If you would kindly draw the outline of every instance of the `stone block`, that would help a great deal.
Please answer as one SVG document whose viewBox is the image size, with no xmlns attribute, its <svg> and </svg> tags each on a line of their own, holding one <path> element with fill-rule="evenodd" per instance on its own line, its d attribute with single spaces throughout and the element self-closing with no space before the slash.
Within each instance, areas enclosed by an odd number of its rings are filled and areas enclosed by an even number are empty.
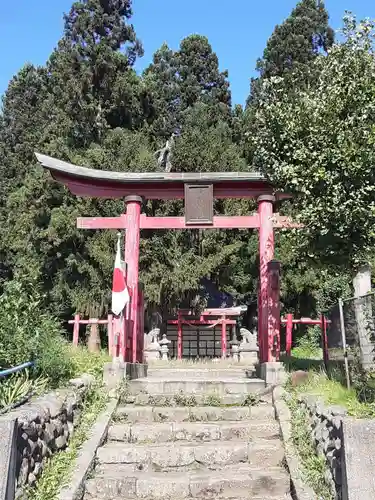
<svg viewBox="0 0 375 500">
<path fill-rule="evenodd" d="M 221 427 L 216 424 L 204 422 L 188 422 L 184 423 L 176 423 L 172 424 L 173 433 L 172 435 L 174 440 L 179 441 L 215 441 L 221 439 Z"/>
<path fill-rule="evenodd" d="M 153 411 L 152 407 L 143 406 L 139 407 L 126 406 L 122 406 L 116 409 L 116 419 L 125 422 L 133 423 L 138 422 L 153 422 L 154 418 Z"/>
<path fill-rule="evenodd" d="M 66 447 L 67 443 L 67 438 L 63 435 L 59 435 L 55 440 L 55 445 L 56 449 L 60 450 Z"/>
<path fill-rule="evenodd" d="M 169 441 L 173 439 L 173 434 L 172 423 L 168 422 L 153 422 L 152 425 L 138 424 L 133 424 L 131 427 L 131 442 L 135 443 L 150 442 L 165 442 Z"/>
<path fill-rule="evenodd" d="M 125 476 L 121 477 L 99 477 L 94 480 L 87 481 L 85 486 L 86 496 L 90 498 L 108 500 L 112 500 L 116 498 L 136 498 L 137 494 L 136 485 L 137 481 L 135 477 L 128 477 Z"/>
<path fill-rule="evenodd" d="M 256 469 L 249 469 L 250 465 L 238 464 L 219 472 L 193 473 L 191 476 L 190 483 L 191 497 L 196 498 L 269 498 L 271 497 L 284 498 L 290 491 L 289 475 L 280 470 L 269 468 L 268 470 Z"/>
<path fill-rule="evenodd" d="M 237 464 L 241 462 L 246 462 L 248 459 L 248 447 L 246 442 L 236 443 L 231 442 L 227 443 L 223 442 L 210 444 L 201 444 L 193 449 L 195 460 L 206 467 L 215 465 L 224 466 L 232 464 Z"/>
<path fill-rule="evenodd" d="M 211 422 L 221 420 L 221 408 L 217 407 L 212 407 L 206 406 L 208 407 L 191 407 L 189 412 L 188 408 L 188 418 L 185 420 L 189 420 L 193 422 Z"/>
<path fill-rule="evenodd" d="M 256 365 L 258 362 L 258 354 L 257 352 L 245 351 L 240 348 L 239 351 L 239 359 L 241 363 L 245 362 L 249 364 L 250 365 Z"/>
<path fill-rule="evenodd" d="M 119 384 L 123 381 L 126 376 L 126 363 L 116 362 L 109 362 L 104 365 L 103 372 L 103 383 L 107 386 L 109 390 L 114 389 L 119 386 Z"/>
<path fill-rule="evenodd" d="M 181 407 L 177 408 L 171 407 L 162 407 L 156 406 L 152 409 L 153 417 L 154 422 L 172 422 L 170 421 L 180 422 L 189 421 L 189 407 Z"/>
<path fill-rule="evenodd" d="M 356 420 L 347 418 L 343 420 L 343 439 L 342 462 L 342 496 L 343 500 L 373 500 L 375 497 L 375 477 L 374 473 L 375 465 L 375 457 L 374 453 L 375 443 L 375 420 Z"/>
<path fill-rule="evenodd" d="M 100 464 L 143 464 L 149 461 L 149 453 L 148 449 L 134 446 L 130 447 L 125 446 L 121 443 L 110 443 L 108 446 L 98 449 L 97 456 L 98 460 Z"/>
<path fill-rule="evenodd" d="M 14 500 L 16 482 L 16 448 L 17 428 L 17 424 L 16 420 L 11 419 L 9 420 L 0 421 L 0 500 Z"/>
<path fill-rule="evenodd" d="M 264 441 L 254 442 L 250 442 L 248 445 L 248 463 L 252 466 L 258 468 L 262 468 L 266 463 L 268 467 L 276 467 L 280 466 L 283 461 L 285 457 L 285 452 L 283 444 L 277 440 Z"/>
<path fill-rule="evenodd" d="M 187 467 L 193 465 L 195 461 L 195 449 L 192 447 L 183 447 L 175 445 L 170 445 L 168 446 L 164 446 L 150 447 L 150 460 L 153 467 L 157 470 L 164 470 L 177 467 Z"/>
<path fill-rule="evenodd" d="M 279 362 L 267 362 L 259 365 L 257 371 L 259 377 L 265 381 L 266 385 L 282 385 L 286 382 L 287 376 L 284 365 Z"/>
<path fill-rule="evenodd" d="M 165 476 L 149 475 L 138 479 L 136 487 L 136 496 L 139 498 L 151 498 L 154 500 L 163 500 L 175 498 L 181 500 L 190 497 L 189 479 L 186 474 L 174 473 L 168 473 L 168 480 Z"/>
<path fill-rule="evenodd" d="M 250 415 L 251 411 L 250 407 L 231 407 L 233 408 L 227 407 L 229 408 L 218 408 L 217 411 L 219 414 L 219 420 L 236 421 L 241 421 L 250 418 Z"/>
</svg>

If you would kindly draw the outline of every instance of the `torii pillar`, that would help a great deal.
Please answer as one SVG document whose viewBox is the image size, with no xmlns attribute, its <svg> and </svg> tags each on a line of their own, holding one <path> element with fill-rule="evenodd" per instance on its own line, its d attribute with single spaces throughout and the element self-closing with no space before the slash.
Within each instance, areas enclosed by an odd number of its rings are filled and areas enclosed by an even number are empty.
<svg viewBox="0 0 375 500">
<path fill-rule="evenodd" d="M 273 219 L 273 205 L 275 201 L 275 196 L 266 194 L 259 196 L 257 200 L 258 204 L 259 226 L 259 255 L 260 263 L 259 274 L 258 319 L 258 339 L 259 345 L 260 361 L 274 361 L 272 344 L 269 337 L 269 309 L 268 304 L 269 300 L 268 269 L 268 263 L 274 258 L 274 231 L 272 217 Z"/>
<path fill-rule="evenodd" d="M 130 307 L 128 313 L 128 320 L 130 324 L 130 330 L 132 333 L 132 350 L 131 359 L 134 364 L 137 359 L 137 342 L 138 322 L 139 316 L 138 312 L 139 304 L 139 254 L 140 232 L 140 223 L 141 209 L 143 200 L 142 197 L 135 195 L 130 195 L 125 197 L 126 216 L 128 220 L 128 226 L 126 231 L 125 246 L 125 261 L 127 265 L 127 284 L 130 290 Z"/>
</svg>

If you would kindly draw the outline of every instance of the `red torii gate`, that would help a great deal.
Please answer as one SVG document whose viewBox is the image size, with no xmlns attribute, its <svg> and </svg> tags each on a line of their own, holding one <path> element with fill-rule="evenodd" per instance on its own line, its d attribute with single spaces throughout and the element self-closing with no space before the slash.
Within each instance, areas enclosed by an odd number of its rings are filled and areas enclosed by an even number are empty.
<svg viewBox="0 0 375 500">
<path fill-rule="evenodd" d="M 77 227 L 84 229 L 113 229 L 126 231 L 125 260 L 127 267 L 127 278 L 132 297 L 129 315 L 129 322 L 132 327 L 132 362 L 143 361 L 137 358 L 137 338 L 139 327 L 139 246 L 141 229 L 259 229 L 260 281 L 258 304 L 258 332 L 261 362 L 274 361 L 277 357 L 273 349 L 274 335 L 279 331 L 280 319 L 277 303 L 268 308 L 269 291 L 268 276 L 269 272 L 268 265 L 274 255 L 274 228 L 299 227 L 291 222 L 289 218 L 274 214 L 273 205 L 276 200 L 290 198 L 285 194 L 275 193 L 271 184 L 259 173 L 247 172 L 167 173 L 162 172 L 142 173 L 115 172 L 88 168 L 74 165 L 48 156 L 36 153 L 37 159 L 44 168 L 49 170 L 53 178 L 68 187 L 73 194 L 83 197 L 123 198 L 126 212 L 117 217 L 82 217 L 77 219 Z M 213 202 L 214 198 L 256 198 L 259 210 L 255 214 L 246 216 L 213 216 Z M 148 217 L 140 212 L 144 199 L 161 199 L 166 200 L 185 199 L 185 217 Z M 278 297 L 278 280 L 276 279 L 275 291 L 273 296 Z"/>
</svg>

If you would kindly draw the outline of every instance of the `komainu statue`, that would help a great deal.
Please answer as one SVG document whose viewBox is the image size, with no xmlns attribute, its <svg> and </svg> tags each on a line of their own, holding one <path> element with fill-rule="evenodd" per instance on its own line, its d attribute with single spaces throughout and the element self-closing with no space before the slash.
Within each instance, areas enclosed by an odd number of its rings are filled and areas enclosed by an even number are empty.
<svg viewBox="0 0 375 500">
<path fill-rule="evenodd" d="M 146 349 L 151 345 L 159 344 L 160 329 L 158 328 L 154 328 L 147 334 L 145 334 L 144 350 L 145 349 Z"/>
<path fill-rule="evenodd" d="M 250 332 L 248 329 L 244 328 L 240 328 L 240 334 L 242 338 L 241 344 L 240 345 L 250 351 L 258 351 L 258 346 L 257 333 L 256 331 Z"/>
</svg>

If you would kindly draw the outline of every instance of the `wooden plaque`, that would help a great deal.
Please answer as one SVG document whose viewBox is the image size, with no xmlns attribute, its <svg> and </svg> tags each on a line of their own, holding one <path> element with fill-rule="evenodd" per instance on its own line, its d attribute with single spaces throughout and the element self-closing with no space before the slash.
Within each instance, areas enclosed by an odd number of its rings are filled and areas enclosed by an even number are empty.
<svg viewBox="0 0 375 500">
<path fill-rule="evenodd" d="M 206 224 L 208 225 L 213 224 L 213 184 L 185 184 L 185 223 L 193 225 L 196 224 Z"/>
</svg>

